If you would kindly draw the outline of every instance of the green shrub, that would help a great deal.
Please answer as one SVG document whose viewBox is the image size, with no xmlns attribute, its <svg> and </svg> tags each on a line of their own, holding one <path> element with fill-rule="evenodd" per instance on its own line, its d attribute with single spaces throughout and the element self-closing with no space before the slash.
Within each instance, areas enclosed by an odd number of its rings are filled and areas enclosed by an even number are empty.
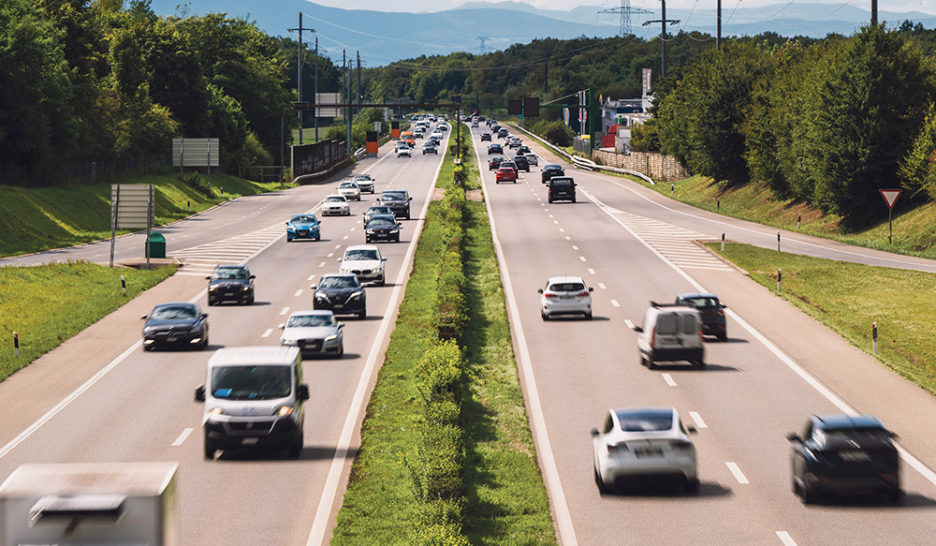
<svg viewBox="0 0 936 546">
<path fill-rule="evenodd" d="M 441 399 L 435 401 L 427 406 L 425 413 L 426 424 L 429 426 L 449 426 L 459 424 L 460 414 L 460 407 L 455 401 Z"/>
<path fill-rule="evenodd" d="M 422 487 L 423 502 L 439 499 L 457 499 L 463 495 L 463 431 L 458 426 L 424 426 L 420 435 L 419 458 L 419 468 Z"/>
<path fill-rule="evenodd" d="M 470 544 L 467 538 L 462 535 L 462 513 L 464 500 L 447 500 L 434 500 L 425 503 L 417 523 L 416 544 L 438 546 L 465 546 Z"/>
<path fill-rule="evenodd" d="M 457 396 L 462 378 L 463 366 L 461 350 L 454 341 L 444 341 L 429 348 L 420 359 L 417 364 L 416 375 L 419 387 L 428 405 L 443 400 L 457 402 Z"/>
</svg>

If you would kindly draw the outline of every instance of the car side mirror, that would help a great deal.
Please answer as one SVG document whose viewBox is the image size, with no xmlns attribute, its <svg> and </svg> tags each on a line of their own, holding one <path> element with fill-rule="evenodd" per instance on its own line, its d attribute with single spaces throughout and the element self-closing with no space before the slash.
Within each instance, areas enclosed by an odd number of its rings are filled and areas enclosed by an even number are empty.
<svg viewBox="0 0 936 546">
<path fill-rule="evenodd" d="M 381 260 L 382 261 L 387 261 L 387 258 L 386 257 L 382 257 Z"/>
<path fill-rule="evenodd" d="M 338 323 L 336 326 L 339 330 L 344 328 L 345 324 L 343 323 Z"/>
<path fill-rule="evenodd" d="M 786 439 L 792 443 L 802 443 L 802 439 L 796 434 L 794 433 L 790 433 L 786 435 Z"/>
<path fill-rule="evenodd" d="M 537 293 L 542 294 L 543 294 L 543 289 L 539 289 L 538 288 Z"/>
<path fill-rule="evenodd" d="M 590 430 L 590 434 L 593 436 L 598 436 L 600 433 L 598 429 L 597 428 L 593 428 Z"/>
<path fill-rule="evenodd" d="M 728 307 L 728 306 L 724 304 L 720 304 L 720 308 L 723 309 L 729 308 Z"/>
<path fill-rule="evenodd" d="M 280 323 L 279 325 L 278 323 L 278 328 L 280 329 L 284 329 L 285 327 L 285 323 Z"/>
<path fill-rule="evenodd" d="M 695 426 L 691 425 L 687 425 L 686 428 L 686 429 L 689 434 L 693 434 L 697 433 L 697 429 Z"/>
<path fill-rule="evenodd" d="M 194 400 L 197 402 L 205 402 L 205 389 L 204 385 L 199 385 L 194 392 Z"/>
<path fill-rule="evenodd" d="M 208 318 L 208 314 L 207 313 L 203 313 L 199 316 L 204 319 L 204 318 Z"/>
<path fill-rule="evenodd" d="M 313 284 L 311 285 L 310 286 L 310 290 L 315 290 L 317 286 L 318 285 Z"/>
<path fill-rule="evenodd" d="M 212 277 L 209 275 L 210 276 L 205 276 L 206 281 L 207 280 L 211 280 Z"/>
<path fill-rule="evenodd" d="M 641 326 L 635 325 L 633 328 L 634 331 L 640 333 L 644 332 L 643 331 L 643 329 Z"/>
<path fill-rule="evenodd" d="M 588 292 L 593 292 L 594 290 L 594 288 L 593 287 L 589 287 L 588 290 Z"/>
<path fill-rule="evenodd" d="M 255 279 L 256 277 L 256 275 L 251 275 L 250 274 L 249 279 Z"/>
<path fill-rule="evenodd" d="M 298 384 L 296 391 L 296 396 L 297 400 L 301 401 L 305 401 L 310 399 L 310 395 L 308 385 L 304 384 Z"/>
<path fill-rule="evenodd" d="M 143 320 L 147 319 L 148 314 L 144 314 L 139 317 Z"/>
<path fill-rule="evenodd" d="M 888 436 L 892 439 L 894 440 L 898 439 L 898 435 L 895 432 L 891 431 L 887 431 Z"/>
</svg>

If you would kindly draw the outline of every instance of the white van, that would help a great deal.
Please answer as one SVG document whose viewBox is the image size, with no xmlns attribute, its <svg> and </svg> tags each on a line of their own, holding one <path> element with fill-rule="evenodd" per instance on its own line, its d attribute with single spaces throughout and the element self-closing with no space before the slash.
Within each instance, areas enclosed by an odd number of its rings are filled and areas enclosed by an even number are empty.
<svg viewBox="0 0 936 546">
<path fill-rule="evenodd" d="M 637 342 L 641 365 L 654 368 L 656 362 L 686 360 L 699 369 L 705 368 L 701 316 L 696 309 L 685 305 L 663 304 L 652 302 L 645 314 L 642 326 L 635 326 L 634 330 L 639 333 Z"/>
<path fill-rule="evenodd" d="M 304 402 L 309 399 L 308 385 L 302 383 L 302 363 L 299 348 L 266 346 L 225 348 L 217 350 L 208 362 L 206 382 L 195 389 L 195 400 L 204 403 L 204 458 L 213 460 L 216 449 L 232 449 L 243 447 L 285 448 L 293 459 L 300 456 L 303 446 Z"/>
</svg>

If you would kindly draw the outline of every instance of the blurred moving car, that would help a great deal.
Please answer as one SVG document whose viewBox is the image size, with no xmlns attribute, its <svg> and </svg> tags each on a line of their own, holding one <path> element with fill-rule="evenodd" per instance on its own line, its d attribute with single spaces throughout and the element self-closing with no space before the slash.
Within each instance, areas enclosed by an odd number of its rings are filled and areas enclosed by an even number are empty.
<svg viewBox="0 0 936 546">
<path fill-rule="evenodd" d="M 494 154 L 502 154 L 504 153 L 503 148 L 500 144 L 494 143 L 493 143 L 489 145 L 487 150 L 489 155 Z"/>
<path fill-rule="evenodd" d="M 373 205 L 366 210 L 363 214 L 363 219 L 365 226 L 371 217 L 377 215 L 387 215 L 394 216 L 393 212 L 388 206 L 380 205 Z"/>
<path fill-rule="evenodd" d="M 547 181 L 548 195 L 548 202 L 552 203 L 556 201 L 565 200 L 571 201 L 572 203 L 576 203 L 576 193 L 575 189 L 576 185 L 572 177 L 556 176 Z"/>
<path fill-rule="evenodd" d="M 438 155 L 438 150 L 436 145 L 428 141 L 422 148 L 422 154 L 425 155 L 429 153 Z"/>
<path fill-rule="evenodd" d="M 489 170 L 495 170 L 499 168 L 504 159 L 502 156 L 494 156 L 488 160 Z"/>
<path fill-rule="evenodd" d="M 340 261 L 341 263 L 339 270 L 343 273 L 351 273 L 355 275 L 360 282 L 372 281 L 379 285 L 383 285 L 385 281 L 384 263 L 387 259 L 382 257 L 377 246 L 369 245 L 353 245 L 347 247 Z"/>
<path fill-rule="evenodd" d="M 354 274 L 348 273 L 346 274 L 327 274 L 322 276 L 319 283 L 310 287 L 313 291 L 313 308 L 330 310 L 336 314 L 355 314 L 361 319 L 366 318 L 366 293 L 362 285 Z"/>
<path fill-rule="evenodd" d="M 549 278 L 544 288 L 537 291 L 540 295 L 541 318 L 545 321 L 560 315 L 581 314 L 588 320 L 592 320 L 592 308 L 591 287 L 587 287 L 583 279 L 575 276 L 563 276 Z"/>
<path fill-rule="evenodd" d="M 505 138 L 509 136 L 509 132 L 507 128 L 499 128 L 497 131 L 497 137 L 500 138 Z"/>
<path fill-rule="evenodd" d="M 398 218 L 404 218 L 409 220 L 411 216 L 410 211 L 410 206 L 412 199 L 407 190 L 385 190 L 380 196 L 379 201 L 381 205 L 389 207 L 393 214 Z"/>
<path fill-rule="evenodd" d="M 528 152 L 523 155 L 526 157 L 529 164 L 534 166 L 538 166 L 538 157 L 535 153 L 531 152 Z"/>
<path fill-rule="evenodd" d="M 396 149 L 396 156 L 399 157 L 405 157 L 410 158 L 411 156 L 411 148 L 409 147 L 401 147 Z"/>
<path fill-rule="evenodd" d="M 696 451 L 689 434 L 695 432 L 695 427 L 683 425 L 676 408 L 632 408 L 610 410 L 601 429 L 592 429 L 594 464 L 594 478 L 600 493 L 607 493 L 630 480 L 644 480 L 675 479 L 687 492 L 699 492 L 699 482 L 697 468 Z"/>
<path fill-rule="evenodd" d="M 561 165 L 555 164 L 547 164 L 542 168 L 541 175 L 541 182 L 545 183 L 554 176 L 565 176 L 564 170 Z"/>
<path fill-rule="evenodd" d="M 635 326 L 634 330 L 639 333 L 637 342 L 641 365 L 654 369 L 656 362 L 688 361 L 694 366 L 701 369 L 705 367 L 700 315 L 698 311 L 688 306 L 652 302 L 645 314 L 642 326 Z"/>
<path fill-rule="evenodd" d="M 512 160 L 516 166 L 518 170 L 523 170 L 529 173 L 530 169 L 530 164 L 528 160 L 524 155 L 519 154 Z"/>
<path fill-rule="evenodd" d="M 485 141 L 491 141 L 492 137 L 491 133 L 487 132 L 483 132 L 480 139 L 482 142 Z"/>
<path fill-rule="evenodd" d="M 400 230 L 402 226 L 391 213 L 387 215 L 373 215 L 365 224 L 365 242 L 383 240 L 396 242 L 400 242 Z"/>
<path fill-rule="evenodd" d="M 321 239 L 320 227 L 321 221 L 313 214 L 294 214 L 286 224 L 286 238 L 287 242 L 291 242 L 296 239 L 301 239 L 305 238 L 319 240 Z"/>
<path fill-rule="evenodd" d="M 299 347 L 302 356 L 315 356 L 331 354 L 338 358 L 343 356 L 343 331 L 344 324 L 336 321 L 333 311 L 327 310 L 305 310 L 293 312 L 284 324 L 278 325 L 283 331 L 281 338 L 281 345 Z"/>
<path fill-rule="evenodd" d="M 322 204 L 322 208 L 321 211 L 323 216 L 328 215 L 350 215 L 350 205 L 346 197 L 342 195 L 331 195 L 326 197 Z"/>
<path fill-rule="evenodd" d="M 369 174 L 359 174 L 354 176 L 353 181 L 358 185 L 360 192 L 367 192 L 372 194 L 375 193 L 375 179 Z"/>
<path fill-rule="evenodd" d="M 244 304 L 250 305 L 254 303 L 254 283 L 255 275 L 252 275 L 246 265 L 217 265 L 210 276 L 205 277 L 209 280 L 207 299 L 209 307 L 224 301 L 234 300 Z"/>
<path fill-rule="evenodd" d="M 835 415 L 814 415 L 807 421 L 801 436 L 793 433 L 786 436 L 792 445 L 792 476 L 793 490 L 805 504 L 815 503 L 822 495 L 837 493 L 842 494 L 881 494 L 892 502 L 898 503 L 904 500 L 900 482 L 899 455 L 893 441 L 896 435 L 885 428 L 877 418 L 871 415 Z"/>
<path fill-rule="evenodd" d="M 701 316 L 703 334 L 714 336 L 720 341 L 727 341 L 726 324 L 726 320 L 724 309 L 728 307 L 721 303 L 716 295 L 711 293 L 685 293 L 677 296 L 675 302 L 678 305 L 687 305 L 699 311 Z"/>
<path fill-rule="evenodd" d="M 159 346 L 172 345 L 205 349 L 208 345 L 209 326 L 207 321 L 208 315 L 202 312 L 199 306 L 193 303 L 181 302 L 173 302 L 156 305 L 150 313 L 141 317 L 146 320 L 143 327 L 143 350 L 152 350 Z"/>
<path fill-rule="evenodd" d="M 360 201 L 361 197 L 360 190 L 357 184 L 352 181 L 346 181 L 340 183 L 337 193 L 344 196 L 350 201 Z"/>
<path fill-rule="evenodd" d="M 496 183 L 500 183 L 500 181 L 517 183 L 517 171 L 510 167 L 506 166 L 502 166 L 498 168 L 495 174 L 495 179 Z"/>
</svg>

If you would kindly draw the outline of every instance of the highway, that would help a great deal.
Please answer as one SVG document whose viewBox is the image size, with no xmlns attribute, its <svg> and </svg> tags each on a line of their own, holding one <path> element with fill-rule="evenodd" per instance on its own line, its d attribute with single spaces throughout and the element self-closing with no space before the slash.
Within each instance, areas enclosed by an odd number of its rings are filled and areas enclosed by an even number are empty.
<svg viewBox="0 0 936 546">
<path fill-rule="evenodd" d="M 486 144 L 478 139 L 483 128 L 472 130 L 505 284 L 516 353 L 539 458 L 561 544 L 835 544 L 928 543 L 936 530 L 936 444 L 933 433 L 936 402 L 929 396 L 691 241 L 717 238 L 724 231 L 731 240 L 776 244 L 776 231 L 683 206 L 625 179 L 566 168 L 579 184 L 578 203 L 549 203 L 536 166 L 515 184 L 497 184 L 486 166 Z M 872 501 L 804 506 L 791 490 L 789 432 L 799 432 L 811 413 L 876 413 L 898 436 L 903 447 L 902 480 L 907 496 L 903 507 Z M 697 496 L 652 488 L 602 496 L 593 482 L 590 428 L 597 427 L 610 407 L 675 406 L 687 424 L 694 425 L 702 492 Z M 706 371 L 677 362 L 652 371 L 639 365 L 633 324 L 640 322 L 650 300 L 671 301 L 678 292 L 712 290 L 728 305 L 728 343 L 706 343 Z M 580 275 L 593 290 L 594 321 L 571 318 L 541 321 L 537 292 L 549 276 Z M 795 234 L 803 253 L 934 270 L 932 262 L 849 247 Z M 521 135 L 545 163 L 562 163 L 546 149 Z"/>
<path fill-rule="evenodd" d="M 10 411 L 0 425 L 0 475 L 7 476 L 22 463 L 168 461 L 180 462 L 178 480 L 183 542 L 195 545 L 320 544 L 328 540 L 359 439 L 360 422 L 403 292 L 408 269 L 442 157 L 415 153 L 411 159 L 397 158 L 387 143 L 376 160 L 369 158 L 323 182 L 269 194 L 242 198 L 162 229 L 167 236 L 169 252 L 187 264 L 173 276 L 0 384 L 0 399 Z M 403 221 L 402 242 L 379 244 L 387 259 L 387 286 L 367 287 L 368 318 L 344 317 L 345 358 L 305 360 L 303 374 L 312 396 L 305 408 L 305 447 L 298 460 L 250 451 L 221 452 L 215 461 L 203 460 L 201 423 L 203 407 L 193 399 L 194 388 L 204 382 L 209 351 L 141 350 L 141 316 L 161 301 L 194 301 L 209 314 L 211 349 L 244 345 L 276 345 L 288 312 L 312 308 L 311 287 L 323 273 L 337 272 L 344 246 L 364 243 L 361 214 L 378 196 L 364 193 L 361 202 L 351 202 L 351 217 L 325 217 L 320 241 L 285 242 L 285 222 L 292 213 L 318 211 L 320 202 L 347 176 L 364 172 L 375 176 L 377 194 L 384 189 L 407 189 L 412 197 L 412 221 Z M 256 303 L 251 306 L 226 305 L 207 307 L 205 276 L 216 263 L 245 263 L 256 276 Z M 66 257 L 107 263 L 108 242 L 30 256 L 33 263 Z M 118 257 L 134 257 L 143 253 L 140 236 L 122 237 Z"/>
</svg>

